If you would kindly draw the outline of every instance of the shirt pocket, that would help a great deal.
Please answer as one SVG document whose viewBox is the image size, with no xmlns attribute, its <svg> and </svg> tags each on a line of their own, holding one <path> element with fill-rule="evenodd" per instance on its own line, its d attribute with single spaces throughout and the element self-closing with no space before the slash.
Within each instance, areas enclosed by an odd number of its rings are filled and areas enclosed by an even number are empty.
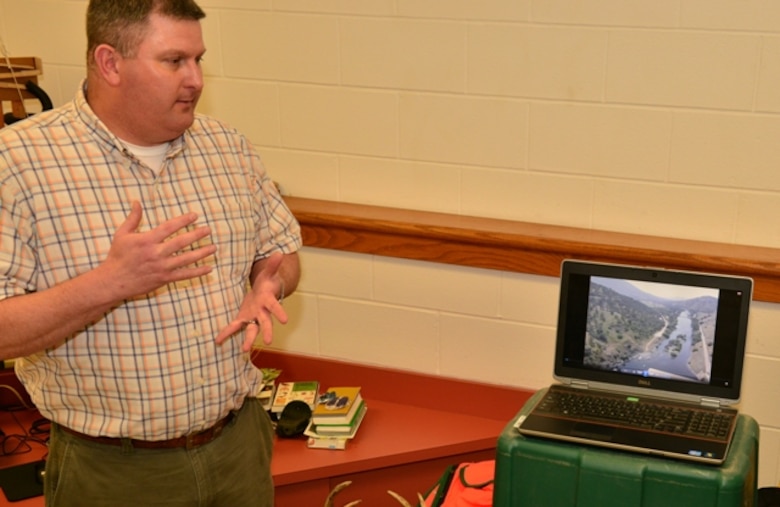
<svg viewBox="0 0 780 507">
<path fill-rule="evenodd" d="M 248 195 L 243 198 L 221 200 L 219 206 L 207 210 L 206 222 L 211 229 L 211 240 L 217 247 L 214 259 L 216 269 L 234 279 L 246 279 L 249 275 L 258 248 L 259 234 L 255 210 L 252 199 Z"/>
</svg>

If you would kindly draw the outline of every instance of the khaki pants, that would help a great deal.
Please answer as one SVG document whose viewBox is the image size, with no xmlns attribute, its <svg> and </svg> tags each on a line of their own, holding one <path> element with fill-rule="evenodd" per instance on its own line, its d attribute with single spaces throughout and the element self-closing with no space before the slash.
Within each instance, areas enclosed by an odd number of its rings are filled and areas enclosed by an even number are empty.
<svg viewBox="0 0 780 507">
<path fill-rule="evenodd" d="M 65 432 L 53 424 L 44 483 L 44 492 L 47 507 L 124 507 L 153 506 L 198 507 L 246 506 L 273 507 L 273 486 L 270 469 L 273 434 L 270 418 L 256 399 L 248 398 L 237 415 L 212 442 L 191 450 L 183 449 L 158 450 L 134 449 L 128 444 L 123 446 L 105 445 L 91 442 Z"/>
</svg>

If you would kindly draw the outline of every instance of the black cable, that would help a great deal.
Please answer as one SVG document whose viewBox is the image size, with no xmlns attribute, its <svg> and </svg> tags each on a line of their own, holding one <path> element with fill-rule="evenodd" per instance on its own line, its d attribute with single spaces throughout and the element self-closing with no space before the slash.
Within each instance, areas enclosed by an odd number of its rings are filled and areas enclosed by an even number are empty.
<svg viewBox="0 0 780 507">
<path fill-rule="evenodd" d="M 5 409 L 11 414 L 17 426 L 26 432 L 23 434 L 7 434 L 0 429 L 0 456 L 7 456 L 25 454 L 31 452 L 33 449 L 31 444 L 37 444 L 48 448 L 48 444 L 50 428 L 50 422 L 44 418 L 39 418 L 32 422 L 29 431 L 24 430 L 24 426 L 19 420 L 16 414 L 18 410 Z"/>
</svg>

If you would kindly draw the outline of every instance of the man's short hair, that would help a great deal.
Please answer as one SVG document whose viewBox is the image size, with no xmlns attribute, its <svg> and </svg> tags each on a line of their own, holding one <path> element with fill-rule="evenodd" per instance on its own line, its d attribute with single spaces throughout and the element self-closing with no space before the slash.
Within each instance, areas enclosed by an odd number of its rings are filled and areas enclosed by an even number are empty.
<svg viewBox="0 0 780 507">
<path fill-rule="evenodd" d="M 96 47 L 102 44 L 108 44 L 117 50 L 121 56 L 133 57 L 144 35 L 148 24 L 149 16 L 154 13 L 182 20 L 199 20 L 205 17 L 205 13 L 194 0 L 90 0 L 88 5 L 86 18 L 87 36 L 87 56 L 88 64 L 93 63 L 93 53 Z"/>
</svg>

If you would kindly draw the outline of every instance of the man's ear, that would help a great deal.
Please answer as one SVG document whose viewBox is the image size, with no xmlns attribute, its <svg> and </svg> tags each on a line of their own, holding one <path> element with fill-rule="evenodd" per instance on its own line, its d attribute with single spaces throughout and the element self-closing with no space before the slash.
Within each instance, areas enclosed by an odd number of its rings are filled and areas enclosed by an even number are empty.
<svg viewBox="0 0 780 507">
<path fill-rule="evenodd" d="M 101 44 L 94 49 L 94 61 L 99 73 L 104 80 L 111 85 L 116 85 L 120 82 L 119 67 L 121 57 L 118 53 L 115 48 L 107 44 Z"/>
</svg>

